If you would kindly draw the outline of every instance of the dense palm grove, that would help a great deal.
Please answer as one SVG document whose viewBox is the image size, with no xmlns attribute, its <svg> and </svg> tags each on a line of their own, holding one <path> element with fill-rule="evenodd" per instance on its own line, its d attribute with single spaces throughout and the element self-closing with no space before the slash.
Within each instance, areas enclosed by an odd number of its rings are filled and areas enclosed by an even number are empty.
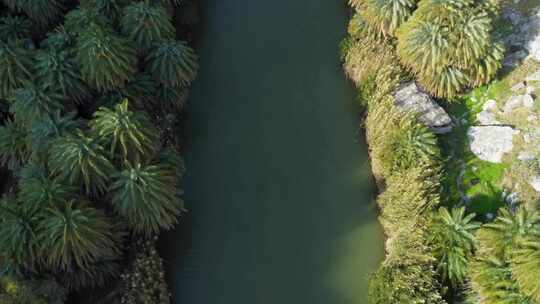
<svg viewBox="0 0 540 304">
<path fill-rule="evenodd" d="M 355 12 L 349 25 L 349 36 L 342 42 L 342 53 L 347 74 L 359 88 L 360 98 L 367 110 L 365 124 L 374 173 L 382 192 L 377 200 L 381 210 L 380 220 L 387 236 L 386 257 L 380 268 L 371 278 L 370 301 L 375 304 L 413 303 L 526 304 L 540 303 L 540 212 L 519 206 L 510 209 L 502 208 L 492 220 L 477 221 L 477 216 L 462 207 L 440 205 L 441 181 L 445 174 L 437 137 L 411 116 L 406 115 L 395 107 L 393 93 L 400 84 L 413 79 L 434 96 L 447 98 L 491 81 L 499 70 L 504 52 L 500 38 L 494 29 L 499 17 L 499 2 L 467 0 L 350 0 Z"/>
<path fill-rule="evenodd" d="M 176 125 L 190 82 L 196 77 L 197 57 L 185 41 L 177 39 L 186 33 L 176 33 L 174 13 L 187 3 L 174 0 L 133 1 L 129 0 L 3 0 L 0 6 L 0 146 L 0 194 L 0 303 L 63 303 L 70 296 L 85 295 L 77 302 L 98 303 L 168 303 L 169 297 L 160 260 L 155 248 L 155 240 L 161 231 L 171 229 L 178 221 L 183 209 L 179 184 L 184 167 L 178 149 L 178 140 L 171 131 Z"/>
</svg>

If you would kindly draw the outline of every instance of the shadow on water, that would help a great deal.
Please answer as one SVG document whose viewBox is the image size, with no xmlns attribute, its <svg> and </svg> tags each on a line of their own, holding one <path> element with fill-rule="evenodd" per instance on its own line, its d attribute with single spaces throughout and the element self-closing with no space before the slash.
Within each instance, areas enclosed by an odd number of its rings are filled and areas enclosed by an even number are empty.
<svg viewBox="0 0 540 304">
<path fill-rule="evenodd" d="M 371 181 L 364 140 L 357 138 L 358 115 L 351 108 L 354 101 L 354 91 L 344 78 L 338 61 L 337 46 L 345 31 L 348 14 L 344 2 L 320 0 L 281 0 L 266 3 L 236 0 L 213 1 L 203 0 L 201 4 L 202 22 L 199 47 L 201 68 L 187 107 L 185 199 L 190 211 L 176 229 L 162 236 L 161 246 L 175 303 L 194 304 L 294 303 L 327 304 L 367 304 L 367 277 L 379 264 L 383 254 L 383 239 L 373 199 L 374 188 Z"/>
</svg>

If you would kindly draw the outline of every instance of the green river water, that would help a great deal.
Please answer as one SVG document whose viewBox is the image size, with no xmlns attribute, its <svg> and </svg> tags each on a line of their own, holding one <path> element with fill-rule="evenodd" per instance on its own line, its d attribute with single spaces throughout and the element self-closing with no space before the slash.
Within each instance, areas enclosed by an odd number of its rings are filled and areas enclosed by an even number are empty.
<svg viewBox="0 0 540 304">
<path fill-rule="evenodd" d="M 226 0 L 201 0 L 201 20 L 198 47 L 201 67 L 186 109 L 186 139 L 185 156 L 187 171 L 184 184 L 186 204 L 189 212 L 175 230 L 163 236 L 161 244 L 170 286 L 176 304 L 367 304 L 367 278 L 376 269 L 383 256 L 383 239 L 373 198 L 374 193 L 363 135 L 358 132 L 359 114 L 354 104 L 354 90 L 343 75 L 338 58 L 338 43 L 345 33 L 348 14 L 345 2 L 335 0 L 278 0 L 272 1 Z"/>
</svg>

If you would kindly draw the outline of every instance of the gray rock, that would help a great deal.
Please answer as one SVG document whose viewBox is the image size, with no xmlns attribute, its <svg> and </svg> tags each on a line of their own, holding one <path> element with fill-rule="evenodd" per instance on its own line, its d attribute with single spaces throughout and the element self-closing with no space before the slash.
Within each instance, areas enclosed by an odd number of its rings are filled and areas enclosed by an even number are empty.
<svg viewBox="0 0 540 304">
<path fill-rule="evenodd" d="M 429 95 L 418 87 L 415 82 L 409 82 L 401 85 L 395 93 L 395 105 L 400 109 L 407 112 L 411 112 L 418 115 L 418 119 L 434 132 L 440 134 L 450 132 L 453 127 L 451 118 Z"/>
<path fill-rule="evenodd" d="M 477 114 L 477 121 L 482 125 L 499 125 L 501 124 L 496 118 L 495 114 L 487 111 L 481 111 L 481 112 Z"/>
<path fill-rule="evenodd" d="M 468 129 L 468 133 L 469 143 L 471 151 L 479 158 L 483 160 L 495 163 L 500 163 L 504 154 L 513 150 L 513 136 L 520 132 L 508 126 L 475 126 Z"/>
<path fill-rule="evenodd" d="M 529 182 L 529 184 L 533 187 L 535 191 L 540 192 L 540 176 L 533 176 Z"/>
</svg>

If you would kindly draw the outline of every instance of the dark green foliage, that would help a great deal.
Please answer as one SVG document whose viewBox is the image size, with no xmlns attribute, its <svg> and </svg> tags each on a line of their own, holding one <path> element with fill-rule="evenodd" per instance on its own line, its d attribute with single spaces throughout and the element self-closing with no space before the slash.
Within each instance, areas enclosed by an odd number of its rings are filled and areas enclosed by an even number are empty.
<svg viewBox="0 0 540 304">
<path fill-rule="evenodd" d="M 140 73 L 136 75 L 135 79 L 130 82 L 124 87 L 109 91 L 102 97 L 104 99 L 104 103 L 113 105 L 121 102 L 125 99 L 129 100 L 132 106 L 134 106 L 139 109 L 150 108 L 154 107 L 154 101 L 156 97 L 156 85 L 151 76 L 146 73 Z"/>
<path fill-rule="evenodd" d="M 151 158 L 159 147 L 159 141 L 158 132 L 151 122 L 148 116 L 142 112 L 133 112 L 128 109 L 128 102 L 127 99 L 116 105 L 113 110 L 103 107 L 98 110 L 94 115 L 94 119 L 90 122 L 91 129 L 95 138 L 100 138 L 106 147 L 110 149 L 111 159 L 117 153 L 122 156 L 123 161 L 131 161 L 137 163 Z"/>
<path fill-rule="evenodd" d="M 5 304 L 63 304 L 67 297 L 67 291 L 53 279 L 45 280 L 16 280 L 7 276 L 0 277 L 0 303 Z"/>
<path fill-rule="evenodd" d="M 19 39 L 27 39 L 31 37 L 32 29 L 32 24 L 27 18 L 20 16 L 8 16 L 0 17 L 0 39 L 5 42 L 13 42 Z"/>
<path fill-rule="evenodd" d="M 110 26 L 110 21 L 102 14 L 96 9 L 89 7 L 81 7 L 71 11 L 65 16 L 65 21 L 64 26 L 66 31 L 71 35 L 77 36 L 87 31 L 94 26 L 103 27 Z"/>
<path fill-rule="evenodd" d="M 75 135 L 70 135 L 59 138 L 54 142 L 50 151 L 49 165 L 52 171 L 59 174 L 68 180 L 70 184 L 83 186 L 87 193 L 98 193 L 105 190 L 111 173 L 115 169 L 107 157 L 105 149 L 99 144 L 98 140 L 85 135 L 79 129 Z"/>
<path fill-rule="evenodd" d="M 83 268 L 75 267 L 72 270 L 60 273 L 62 285 L 71 290 L 78 290 L 82 288 L 97 288 L 105 286 L 119 277 L 121 266 L 119 262 L 120 255 L 115 255 L 111 257 L 107 256 L 101 257 L 96 261 L 89 264 Z M 118 235 L 119 231 L 112 231 L 111 236 L 116 238 L 115 243 L 118 243 L 122 240 L 117 238 L 123 234 Z"/>
<path fill-rule="evenodd" d="M 95 298 L 113 303 L 168 302 L 169 298 L 161 261 L 155 249 L 155 241 L 143 242 L 124 253 L 122 246 L 128 228 L 136 234 L 156 235 L 163 229 L 171 229 L 183 209 L 179 184 L 185 167 L 176 147 L 161 148 L 171 143 L 167 137 L 172 130 L 167 118 L 174 117 L 181 108 L 187 93 L 187 85 L 196 75 L 196 55 L 185 43 L 175 41 L 175 29 L 172 23 L 173 6 L 180 4 L 180 0 L 147 0 L 141 1 L 119 0 L 1 0 L 4 10 L 0 17 L 0 165 L 3 169 L 0 188 L 8 192 L 0 202 L 0 304 L 60 304 L 67 300 L 68 292 L 94 292 L 97 288 L 114 282 L 122 272 L 126 274 L 121 282 L 115 282 L 124 289 L 108 299 Z M 134 256 L 138 248 L 141 255 Z"/>
<path fill-rule="evenodd" d="M 126 83 L 134 78 L 136 72 L 137 64 L 136 51 L 128 41 L 107 28 L 93 24 L 77 38 L 77 42 L 76 61 L 80 67 L 83 79 L 92 87 L 100 91 L 104 91 L 124 86 Z"/>
<path fill-rule="evenodd" d="M 28 136 L 28 132 L 21 124 L 16 121 L 11 120 L 7 120 L 4 126 L 0 126 L 0 165 L 6 166 L 12 170 L 17 170 L 28 157 L 30 153 L 27 136 Z"/>
<path fill-rule="evenodd" d="M 0 98 L 8 98 L 14 89 L 21 87 L 24 81 L 31 79 L 33 62 L 30 50 L 23 47 L 22 43 L 19 42 L 15 43 L 9 43 L 0 42 Z"/>
<path fill-rule="evenodd" d="M 17 120 L 28 126 L 31 126 L 32 122 L 43 117 L 44 115 L 51 114 L 59 110 L 63 110 L 63 97 L 52 88 L 48 89 L 43 84 L 36 85 L 31 82 L 25 82 L 22 88 L 15 90 L 11 99 L 10 111 L 14 114 Z"/>
<path fill-rule="evenodd" d="M 164 111 L 169 113 L 172 112 L 178 112 L 182 110 L 186 101 L 189 92 L 187 87 L 183 86 L 177 87 L 161 86 L 157 91 L 157 100 L 160 106 Z"/>
<path fill-rule="evenodd" d="M 188 84 L 195 79 L 198 67 L 197 58 L 193 50 L 185 42 L 181 41 L 170 40 L 158 44 L 150 53 L 147 58 L 149 71 L 157 82 L 167 86 L 179 86 Z"/>
<path fill-rule="evenodd" d="M 54 207 L 48 208 L 38 226 L 38 237 L 40 245 L 40 256 L 44 263 L 53 270 L 68 271 L 77 268 L 84 270 L 89 269 L 93 263 L 105 257 L 110 258 L 116 257 L 120 253 L 118 244 L 116 244 L 113 235 L 114 227 L 102 211 L 89 207 L 85 201 L 70 200 L 56 204 Z"/>
<path fill-rule="evenodd" d="M 75 42 L 73 37 L 66 31 L 64 27 L 58 27 L 52 32 L 47 33 L 47 37 L 42 41 L 40 46 L 45 49 L 54 49 L 59 51 L 64 50 L 68 48 L 73 46 Z"/>
<path fill-rule="evenodd" d="M 10 7 L 15 8 L 24 12 L 29 17 L 34 21 L 41 26 L 46 26 L 60 19 L 62 12 L 64 8 L 64 0 L 4 0 Z"/>
<path fill-rule="evenodd" d="M 124 10 L 124 14 L 121 21 L 122 32 L 133 40 L 136 44 L 141 53 L 145 54 L 155 43 L 174 38 L 175 30 L 170 16 L 164 8 L 159 5 L 152 5 L 146 2 L 137 2 L 127 6 Z"/>
<path fill-rule="evenodd" d="M 123 7 L 133 1 L 129 0 L 81 0 L 80 3 L 82 8 L 86 8 L 95 10 L 97 12 L 101 15 L 108 17 L 111 21 L 117 21 L 121 15 Z"/>
<path fill-rule="evenodd" d="M 81 103 L 90 97 L 89 91 L 83 82 L 82 78 L 74 61 L 67 51 L 54 48 L 50 48 L 50 49 L 37 52 L 36 59 L 36 77 L 38 82 L 46 89 L 52 90 L 56 89 L 64 96 L 70 97 L 77 102 Z"/>
<path fill-rule="evenodd" d="M 175 187 L 176 181 L 175 174 L 171 169 L 161 165 L 144 165 L 138 164 L 133 166 L 128 164 L 125 169 L 113 176 L 113 182 L 109 190 L 112 196 L 111 200 L 114 207 L 119 214 L 126 217 L 131 228 L 134 232 L 149 235 L 159 233 L 160 229 L 170 229 L 178 222 L 177 218 L 180 214 L 182 205 L 179 199 L 176 195 Z"/>
<path fill-rule="evenodd" d="M 22 204 L 22 208 L 29 210 L 29 212 L 38 212 L 51 207 L 61 204 L 76 195 L 76 188 L 63 184 L 56 178 L 50 177 L 47 171 L 38 163 L 33 163 L 31 162 L 21 169 L 19 181 L 18 180 L 19 188 L 18 199 Z"/>
<path fill-rule="evenodd" d="M 429 242 L 432 248 L 434 256 L 437 260 L 437 269 L 443 279 L 443 282 L 449 281 L 455 287 L 464 283 L 467 275 L 467 265 L 469 260 L 473 255 L 474 246 L 475 242 L 473 233 L 479 228 L 479 223 L 473 222 L 474 212 L 465 216 L 465 207 L 452 209 L 450 213 L 446 208 L 442 207 L 434 216 L 430 225 Z"/>
<path fill-rule="evenodd" d="M 63 136 L 73 135 L 77 129 L 82 126 L 82 122 L 75 118 L 75 113 L 69 113 L 64 116 L 58 111 L 49 115 L 45 115 L 40 119 L 33 122 L 30 135 L 32 151 L 37 158 L 46 159 L 48 155 L 49 148 L 56 139 Z"/>
<path fill-rule="evenodd" d="M 37 226 L 39 219 L 38 214 L 28 209 L 23 208 L 19 202 L 12 196 L 8 195 L 3 197 L 0 201 L 0 259 L 3 262 L 0 271 L 16 275 L 20 275 L 25 272 L 34 270 L 38 256 L 37 253 L 37 244 L 35 238 L 37 231 Z"/>
</svg>

